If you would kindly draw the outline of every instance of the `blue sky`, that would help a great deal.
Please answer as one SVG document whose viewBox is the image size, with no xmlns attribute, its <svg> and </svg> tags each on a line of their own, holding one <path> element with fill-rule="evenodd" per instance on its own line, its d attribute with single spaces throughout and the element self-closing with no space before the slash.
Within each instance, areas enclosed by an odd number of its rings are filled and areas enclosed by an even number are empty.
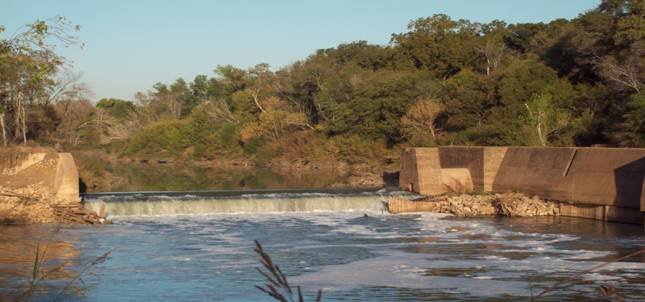
<svg viewBox="0 0 645 302">
<path fill-rule="evenodd" d="M 571 18 L 598 5 L 600 0 L 360 0 L 273 0 L 201 1 L 193 0 L 157 1 L 147 0 L 59 0 L 53 1 L 37 0 L 0 0 L 0 25 L 4 25 L 10 34 L 22 25 L 57 15 L 63 15 L 82 27 L 79 36 L 86 48 L 59 48 L 59 52 L 73 62 L 73 68 L 93 90 L 95 100 L 105 97 L 132 99 L 134 92 L 147 90 L 156 82 L 171 82 L 179 76 L 191 81 L 197 74 L 213 75 L 214 66 L 229 64 L 245 68 L 264 61 L 276 69 L 306 57 L 317 49 L 333 47 L 341 43 L 362 40 L 379 44 L 387 44 L 392 33 L 404 32 L 410 20 L 443 12 L 455 19 L 465 18 L 473 21 L 486 22 L 497 19 L 511 23 L 524 22 L 546 22 L 559 18 Z"/>
</svg>

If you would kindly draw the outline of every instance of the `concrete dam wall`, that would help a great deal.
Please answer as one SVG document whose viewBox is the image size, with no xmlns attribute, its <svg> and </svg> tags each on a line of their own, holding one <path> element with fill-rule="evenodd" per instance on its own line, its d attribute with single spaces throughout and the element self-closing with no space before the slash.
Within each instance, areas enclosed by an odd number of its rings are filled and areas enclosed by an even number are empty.
<svg viewBox="0 0 645 302">
<path fill-rule="evenodd" d="M 532 196 L 536 195 L 544 199 L 560 201 L 563 215 L 642 224 L 644 220 L 645 204 L 645 149 L 591 148 L 484 147 L 440 147 L 436 148 L 410 148 L 402 151 L 401 158 L 400 187 L 425 195 L 435 195 L 451 192 L 517 192 Z"/>
<path fill-rule="evenodd" d="M 43 148 L 32 148 L 17 147 L 13 148 L 0 149 L 0 221 L 7 223 L 13 221 L 44 222 L 53 222 L 57 207 L 66 205 L 71 210 L 70 206 L 80 206 L 79 199 L 79 176 L 72 155 L 68 153 L 58 153 L 52 150 Z"/>
<path fill-rule="evenodd" d="M 79 202 L 79 175 L 73 158 L 70 153 L 60 153 L 47 149 L 26 149 L 18 148 L 16 149 L 10 149 L 0 150 L 0 189 L 6 191 L 19 192 L 27 194 L 33 191 L 39 195 L 47 196 L 63 202 Z"/>
</svg>

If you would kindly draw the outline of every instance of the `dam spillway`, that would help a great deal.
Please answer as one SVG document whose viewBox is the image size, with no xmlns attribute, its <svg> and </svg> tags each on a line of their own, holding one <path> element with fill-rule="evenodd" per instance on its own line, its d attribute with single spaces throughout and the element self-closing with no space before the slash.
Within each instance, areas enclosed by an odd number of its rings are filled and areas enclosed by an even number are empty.
<svg viewBox="0 0 645 302">
<path fill-rule="evenodd" d="M 405 192 L 388 192 L 384 190 L 366 189 L 315 190 L 303 189 L 294 189 L 290 190 L 231 190 L 184 192 L 124 192 L 88 194 L 84 196 L 85 208 L 98 213 L 104 212 L 111 216 L 197 214 L 228 214 L 261 213 L 316 212 L 362 212 L 381 213 L 387 211 L 386 204 L 388 196 L 392 194 L 403 195 L 412 195 Z"/>
</svg>

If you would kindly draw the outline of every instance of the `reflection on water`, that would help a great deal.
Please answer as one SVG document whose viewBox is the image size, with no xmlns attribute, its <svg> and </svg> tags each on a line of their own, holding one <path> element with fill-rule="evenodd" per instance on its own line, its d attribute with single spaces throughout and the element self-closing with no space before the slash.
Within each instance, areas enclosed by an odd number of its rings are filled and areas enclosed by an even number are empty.
<svg viewBox="0 0 645 302">
<path fill-rule="evenodd" d="M 477 300 L 526 300 L 530 294 L 608 259 L 618 257 L 645 247 L 642 227 L 573 218 L 458 218 L 433 214 L 385 215 L 370 212 L 363 218 L 363 212 L 320 213 L 242 214 L 127 216 L 117 218 L 114 224 L 96 228 L 64 228 L 52 246 L 51 258 L 68 263 L 66 270 L 78 270 L 78 265 L 111 250 L 111 259 L 97 267 L 97 274 L 84 277 L 86 286 L 85 298 L 71 296 L 65 298 L 98 301 L 165 300 L 190 301 L 267 301 L 267 297 L 252 287 L 263 279 L 254 269 L 260 264 L 252 249 L 254 239 L 258 239 L 294 284 L 301 284 L 309 296 L 322 287 L 324 301 L 359 300 L 364 301 Z M 551 295 L 551 300 L 595 299 L 598 285 L 612 284 L 630 301 L 645 300 L 645 259 L 640 258 L 611 264 L 583 277 L 573 286 Z M 19 278 L 29 271 L 30 253 L 37 238 L 46 238 L 51 230 L 46 227 L 2 227 L 0 242 L 0 292 L 6 296 Z M 69 273 L 54 277 L 64 280 Z"/>
<path fill-rule="evenodd" d="M 37 252 L 41 263 L 38 267 L 35 277 L 38 282 L 32 289 L 36 291 L 34 296 L 47 296 L 60 293 L 60 281 L 71 281 L 76 275 L 74 268 L 78 266 L 78 261 L 80 252 L 74 243 L 76 242 L 73 237 L 66 236 L 62 240 L 58 235 L 58 228 L 51 226 L 0 226 L 0 233 L 0 292 L 0 300 L 11 300 L 10 298 L 20 296 L 30 289 L 29 283 L 34 276 L 35 261 Z M 79 288 L 71 288 L 72 291 Z"/>
<path fill-rule="evenodd" d="M 223 168 L 186 165 L 166 164 L 147 165 L 117 164 L 106 163 L 99 170 L 110 173 L 109 182 L 104 182 L 100 174 L 93 177 L 99 187 L 87 187 L 88 191 L 92 192 L 101 191 L 121 191 L 125 192 L 140 191 L 175 191 L 225 189 L 253 189 L 276 188 L 323 188 L 335 185 L 342 185 L 347 183 L 348 176 L 332 169 L 293 173 L 276 171 L 269 168 L 258 167 L 251 169 L 240 167 Z"/>
</svg>

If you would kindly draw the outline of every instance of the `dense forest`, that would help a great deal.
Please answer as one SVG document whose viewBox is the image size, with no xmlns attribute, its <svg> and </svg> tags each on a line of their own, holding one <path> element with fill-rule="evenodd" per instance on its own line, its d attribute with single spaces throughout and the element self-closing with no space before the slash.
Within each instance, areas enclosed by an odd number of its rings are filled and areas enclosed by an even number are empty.
<svg viewBox="0 0 645 302">
<path fill-rule="evenodd" d="M 0 40 L 0 119 L 3 145 L 19 144 L 50 145 L 69 150 L 100 149 L 108 153 L 128 157 L 150 156 L 199 160 L 247 158 L 256 163 L 268 162 L 275 158 L 328 159 L 362 162 L 382 158 L 405 146 L 465 145 L 576 146 L 604 145 L 626 147 L 645 147 L 645 121 L 643 12 L 645 8 L 644 0 L 604 0 L 596 9 L 583 13 L 573 20 L 558 19 L 547 23 L 506 24 L 503 20 L 483 23 L 452 19 L 442 14 L 410 21 L 407 32 L 392 35 L 389 45 L 375 45 L 360 41 L 319 50 L 302 60 L 276 70 L 263 63 L 247 70 L 231 66 L 216 66 L 213 75 L 198 75 L 191 82 L 180 78 L 171 84 L 158 83 L 132 100 L 103 99 L 94 104 L 87 99 L 85 88 L 66 72 L 66 60 L 55 53 L 54 44 L 79 44 L 72 33 L 77 29 L 62 17 L 35 22 L 13 36 Z"/>
</svg>

